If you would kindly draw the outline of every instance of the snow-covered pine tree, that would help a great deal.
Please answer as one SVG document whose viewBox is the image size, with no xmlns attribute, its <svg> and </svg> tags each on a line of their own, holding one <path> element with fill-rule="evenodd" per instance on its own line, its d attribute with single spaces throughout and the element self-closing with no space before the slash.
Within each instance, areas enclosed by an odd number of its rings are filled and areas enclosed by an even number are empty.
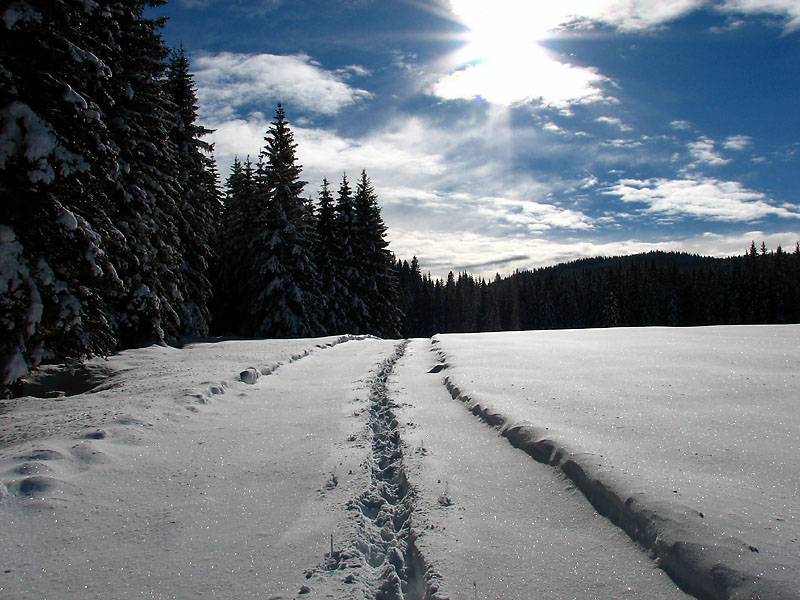
<svg viewBox="0 0 800 600">
<path fill-rule="evenodd" d="M 389 252 L 386 238 L 386 227 L 383 221 L 376 193 L 364 169 L 357 184 L 354 198 L 355 218 L 355 257 L 357 261 L 359 276 L 357 284 L 358 296 L 363 302 L 366 310 L 361 323 L 361 331 L 382 337 L 396 337 L 400 335 L 401 316 L 398 306 L 398 284 L 394 256 Z"/>
<path fill-rule="evenodd" d="M 3 4 L 0 43 L 0 196 L 4 205 L 0 222 L 0 324 L 0 395 L 5 394 L 16 380 L 43 359 L 77 361 L 89 355 L 107 354 L 115 345 L 106 298 L 121 285 L 107 253 L 107 241 L 117 233 L 110 219 L 114 211 L 106 192 L 107 173 L 113 171 L 115 152 L 100 106 L 107 104 L 106 86 L 111 74 L 105 51 L 110 17 L 109 2 L 69 2 L 58 0 L 33 0 Z"/>
<path fill-rule="evenodd" d="M 215 259 L 212 240 L 220 215 L 220 207 L 213 156 L 213 145 L 201 139 L 213 131 L 196 124 L 198 110 L 194 83 L 189 64 L 182 47 L 172 52 L 168 69 L 167 88 L 169 99 L 173 104 L 173 125 L 170 138 L 177 151 L 177 174 L 180 191 L 178 199 L 178 229 L 181 245 L 181 271 L 183 286 L 181 294 L 184 299 L 178 311 L 181 319 L 180 334 L 200 336 L 208 333 L 211 319 L 210 310 L 212 291 L 210 280 L 210 268 Z"/>
<path fill-rule="evenodd" d="M 256 233 L 255 221 L 257 212 L 255 174 L 252 162 L 248 156 L 244 164 L 236 157 L 225 185 L 226 189 L 220 227 L 216 241 L 217 258 L 213 271 L 213 312 L 212 331 L 218 334 L 233 333 L 247 335 L 245 324 L 246 308 L 242 301 L 250 279 L 250 256 L 249 245 Z"/>
<path fill-rule="evenodd" d="M 327 179 L 323 179 L 322 188 L 319 193 L 319 198 L 316 222 L 316 228 L 317 236 L 315 250 L 315 261 L 319 277 L 323 333 L 330 334 L 345 333 L 342 321 L 342 304 L 345 299 L 346 291 L 341 280 L 338 256 L 340 247 L 336 226 L 337 213 Z"/>
<path fill-rule="evenodd" d="M 356 214 L 353 195 L 345 172 L 343 174 L 337 196 L 336 205 L 335 234 L 337 239 L 338 247 L 334 255 L 337 265 L 337 274 L 341 285 L 342 295 L 339 303 L 340 311 L 340 324 L 343 332 L 356 334 L 364 333 L 362 325 L 367 314 L 367 307 L 359 296 L 360 285 L 359 280 L 361 276 L 358 267 L 358 259 L 356 253 L 357 243 Z"/>
<path fill-rule="evenodd" d="M 320 332 L 317 275 L 312 255 L 314 243 L 308 237 L 308 212 L 301 197 L 305 182 L 300 179 L 301 167 L 296 161 L 294 136 L 288 125 L 283 108 L 279 103 L 275 117 L 265 137 L 266 145 L 261 154 L 262 165 L 256 176 L 257 189 L 267 199 L 259 208 L 259 213 L 256 217 L 258 232 L 250 242 L 250 259 L 253 266 L 249 292 L 245 297 L 249 311 L 247 322 L 252 334 L 263 337 L 294 337 L 313 336 Z"/>
<path fill-rule="evenodd" d="M 122 236 L 113 252 L 116 268 L 124 283 L 124 292 L 115 297 L 117 334 L 123 345 L 127 346 L 147 340 L 165 341 L 177 337 L 181 332 L 179 312 L 186 299 L 180 293 L 184 288 L 180 269 L 182 258 L 177 224 L 179 216 L 177 201 L 180 189 L 177 179 L 177 150 L 169 138 L 175 124 L 165 87 L 166 59 L 170 52 L 158 34 L 164 20 L 144 18 L 143 7 L 163 4 L 162 0 L 113 1 L 108 5 L 109 23 L 104 33 L 109 57 L 106 62 L 113 73 L 107 82 L 108 102 L 101 107 L 117 150 L 116 170 L 112 175 L 112 199 L 116 205 L 114 220 Z"/>
</svg>

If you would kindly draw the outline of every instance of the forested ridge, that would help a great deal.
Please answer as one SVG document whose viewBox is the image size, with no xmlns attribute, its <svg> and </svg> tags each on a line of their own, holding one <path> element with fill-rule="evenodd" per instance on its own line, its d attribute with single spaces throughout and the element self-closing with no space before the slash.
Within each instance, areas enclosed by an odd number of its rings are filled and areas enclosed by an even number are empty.
<svg viewBox="0 0 800 600">
<path fill-rule="evenodd" d="M 196 92 L 190 65 L 181 48 L 169 50 L 159 35 L 165 21 L 144 17 L 145 8 L 164 4 L 161 0 L 30 0 L 0 3 L 0 196 L 0 396 L 12 393 L 19 378 L 41 362 L 74 362 L 144 343 L 170 343 L 186 337 L 230 334 L 248 337 L 295 337 L 350 333 L 391 337 L 494 330 L 631 325 L 686 325 L 800 322 L 800 253 L 752 248 L 742 257 L 719 259 L 664 253 L 580 261 L 483 281 L 463 272 L 440 281 L 422 273 L 417 260 L 399 262 L 390 252 L 377 194 L 365 170 L 352 183 L 345 172 L 334 186 L 324 179 L 311 199 L 296 156 L 296 144 L 284 108 L 279 105 L 264 137 L 264 147 L 236 160 L 223 183 L 217 173 L 207 129 L 199 124 Z"/>
<path fill-rule="evenodd" d="M 653 252 L 629 256 L 588 258 L 535 270 L 518 271 L 507 277 L 487 281 L 464 272 L 454 275 L 451 271 L 445 281 L 421 273 L 417 260 L 397 262 L 401 288 L 401 307 L 405 314 L 403 336 L 427 336 L 437 333 L 628 326 L 687 326 L 800 322 L 800 245 L 789 254 L 780 247 L 768 252 L 763 242 L 758 250 L 753 242 L 746 255 L 724 258 L 716 258 L 673 252 Z"/>
</svg>

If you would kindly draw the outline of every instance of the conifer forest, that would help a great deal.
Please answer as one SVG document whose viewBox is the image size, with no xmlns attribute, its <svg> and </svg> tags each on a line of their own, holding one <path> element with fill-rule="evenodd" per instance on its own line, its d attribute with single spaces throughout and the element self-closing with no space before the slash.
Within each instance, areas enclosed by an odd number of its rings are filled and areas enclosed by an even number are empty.
<svg viewBox="0 0 800 600">
<path fill-rule="evenodd" d="M 365 170 L 350 180 L 346 174 L 308 186 L 296 156 L 296 144 L 284 106 L 278 105 L 260 150 L 236 160 L 229 174 L 217 173 L 207 129 L 199 124 L 196 91 L 189 61 L 181 48 L 169 49 L 159 35 L 164 21 L 145 17 L 145 7 L 162 5 L 162 0 L 96 0 L 92 2 L 30 0 L 16 9 L 6 7 L 0 40 L 0 301 L 0 395 L 11 393 L 20 377 L 44 361 L 73 363 L 144 343 L 166 343 L 211 335 L 288 338 L 348 333 L 388 337 L 429 336 L 433 333 L 617 326 L 800 322 L 800 251 L 751 247 L 740 257 L 710 258 L 673 253 L 590 259 L 483 281 L 461 272 L 442 281 L 422 273 L 416 257 L 410 262 L 392 256 L 376 190 Z"/>
</svg>

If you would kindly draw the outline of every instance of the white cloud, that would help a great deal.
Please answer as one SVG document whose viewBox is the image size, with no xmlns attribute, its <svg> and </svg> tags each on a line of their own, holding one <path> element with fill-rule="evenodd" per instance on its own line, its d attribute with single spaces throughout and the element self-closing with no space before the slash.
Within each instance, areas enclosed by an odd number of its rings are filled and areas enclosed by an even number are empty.
<svg viewBox="0 0 800 600">
<path fill-rule="evenodd" d="M 750 15 L 768 14 L 780 16 L 787 21 L 787 30 L 800 28 L 800 3 L 796 0 L 724 0 L 720 3 L 715 0 L 650 0 L 562 0 L 558 2 L 520 2 L 516 0 L 449 0 L 454 13 L 467 24 L 490 21 L 499 24 L 516 24 L 516 31 L 526 30 L 539 34 L 565 27 L 594 27 L 602 25 L 626 31 L 638 31 L 656 28 L 705 7 L 712 7 L 729 14 Z"/>
<path fill-rule="evenodd" d="M 193 57 L 198 100 L 202 120 L 212 127 L 240 116 L 241 112 L 251 112 L 255 110 L 273 110 L 275 103 L 282 101 L 308 111 L 319 114 L 334 114 L 354 103 L 370 97 L 369 92 L 349 86 L 335 74 L 320 67 L 307 55 L 241 54 L 225 52 L 213 55 L 203 55 Z"/>
<path fill-rule="evenodd" d="M 632 131 L 632 128 L 624 123 L 620 118 L 614 117 L 608 117 L 602 116 L 595 119 L 595 121 L 601 123 L 609 125 L 617 128 L 621 131 Z"/>
<path fill-rule="evenodd" d="M 665 239 L 618 239 L 566 238 L 519 236 L 514 237 L 498 236 L 470 232 L 464 233 L 420 229 L 408 230 L 392 230 L 391 250 L 400 258 L 409 260 L 416 254 L 424 273 L 430 272 L 434 277 L 445 278 L 449 270 L 456 272 L 466 270 L 474 276 L 490 279 L 497 273 L 507 275 L 516 270 L 532 269 L 597 256 L 619 256 L 655 251 L 687 252 L 707 256 L 725 257 L 744 254 L 753 240 L 758 245 L 763 239 L 768 248 L 775 249 L 780 243 L 785 251 L 791 252 L 800 236 L 800 231 L 780 232 L 747 231 L 739 233 L 723 234 L 708 232 L 684 237 Z"/>
<path fill-rule="evenodd" d="M 484 219 L 495 224 L 496 229 L 507 229 L 511 233 L 539 233 L 553 229 L 587 230 L 594 228 L 591 219 L 581 212 L 563 208 L 550 204 L 527 200 L 512 199 L 505 197 L 482 197 L 477 200 L 476 215 L 479 219 Z"/>
<path fill-rule="evenodd" d="M 800 28 L 800 2 L 797 0 L 726 0 L 719 9 L 724 12 L 749 15 L 768 14 L 780 15 L 786 22 L 786 31 L 793 31 Z"/>
<path fill-rule="evenodd" d="M 800 218 L 800 212 L 795 208 L 777 207 L 770 204 L 765 194 L 745 188 L 739 183 L 712 179 L 681 179 L 677 180 L 658 178 L 645 180 L 623 179 L 602 192 L 607 195 L 618 196 L 623 202 L 645 204 L 645 213 L 670 217 L 686 217 L 725 222 L 752 222 L 771 216 L 786 218 Z"/>
<path fill-rule="evenodd" d="M 729 163 L 731 159 L 726 159 L 718 153 L 715 148 L 715 141 L 707 137 L 703 136 L 696 141 L 688 144 L 689 151 L 695 162 L 690 166 L 696 166 L 700 164 L 704 164 L 712 166 L 720 166 Z"/>
<path fill-rule="evenodd" d="M 675 120 L 669 123 L 671 128 L 678 130 L 689 130 L 693 129 L 693 125 L 689 121 L 681 120 Z"/>
<path fill-rule="evenodd" d="M 723 144 L 723 146 L 725 149 L 738 151 L 743 150 L 751 145 L 753 139 L 748 136 L 742 135 L 734 135 L 727 138 Z"/>
<path fill-rule="evenodd" d="M 469 25 L 490 22 L 498 25 L 513 25 L 516 32 L 526 30 L 534 34 L 554 30 L 564 26 L 590 26 L 594 24 L 603 24 L 625 30 L 639 30 L 653 28 L 689 13 L 707 4 L 708 0 L 685 0 L 655 1 L 629 0 L 561 0 L 557 2 L 521 2 L 514 0 L 451 0 L 451 5 L 455 14 Z"/>
</svg>

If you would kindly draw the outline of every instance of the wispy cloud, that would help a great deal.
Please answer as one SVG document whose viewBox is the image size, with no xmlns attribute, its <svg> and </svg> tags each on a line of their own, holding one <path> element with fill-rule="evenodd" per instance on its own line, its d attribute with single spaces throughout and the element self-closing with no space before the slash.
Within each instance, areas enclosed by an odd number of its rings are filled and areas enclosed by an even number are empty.
<svg viewBox="0 0 800 600">
<path fill-rule="evenodd" d="M 503 18 L 530 23 L 529 27 L 538 30 L 552 31 L 562 28 L 592 28 L 600 26 L 611 27 L 624 31 L 642 31 L 658 27 L 704 8 L 714 9 L 733 15 L 775 15 L 785 20 L 787 29 L 791 31 L 800 27 L 800 4 L 795 0 L 697 0 L 646 1 L 638 0 L 562 0 L 558 2 L 519 2 L 515 0 L 496 0 L 490 3 L 483 0 L 450 0 L 455 13 L 470 22 L 480 19 Z"/>
<path fill-rule="evenodd" d="M 702 136 L 696 141 L 688 144 L 690 154 L 696 161 L 690 166 L 694 167 L 703 164 L 713 166 L 720 166 L 729 163 L 731 159 L 727 159 L 716 151 L 716 142 L 708 137 Z"/>
<path fill-rule="evenodd" d="M 239 117 L 254 106 L 261 110 L 277 101 L 291 103 L 303 110 L 319 114 L 335 114 L 347 106 L 370 97 L 370 92 L 352 87 L 343 81 L 341 76 L 322 68 L 306 55 L 243 54 L 225 52 L 217 54 L 192 57 L 202 119 L 211 126 Z"/>
<path fill-rule="evenodd" d="M 614 117 L 610 117 L 602 116 L 595 119 L 596 122 L 606 124 L 617 128 L 621 131 L 632 131 L 632 128 L 624 123 L 621 118 Z"/>
<path fill-rule="evenodd" d="M 770 249 L 782 243 L 785 250 L 791 251 L 795 240 L 800 239 L 800 230 L 783 232 L 770 232 L 751 230 L 742 233 L 722 234 L 708 231 L 683 237 L 672 236 L 668 239 L 639 239 L 635 237 L 610 241 L 599 237 L 566 238 L 524 236 L 504 237 L 473 233 L 443 232 L 424 230 L 398 231 L 397 242 L 393 239 L 391 247 L 398 257 L 409 260 L 414 254 L 418 257 L 423 271 L 444 278 L 450 270 L 457 272 L 465 270 L 474 275 L 490 279 L 496 273 L 507 274 L 516 269 L 520 270 L 552 265 L 588 257 L 626 255 L 654 251 L 679 251 L 719 257 L 745 254 L 751 242 L 764 240 Z"/>
<path fill-rule="evenodd" d="M 669 124 L 672 129 L 679 130 L 687 131 L 693 129 L 693 126 L 691 122 L 684 120 L 674 120 Z"/>
<path fill-rule="evenodd" d="M 752 142 L 752 138 L 748 136 L 742 135 L 734 135 L 727 138 L 723 144 L 723 147 L 728 150 L 739 151 L 743 150 L 749 147 Z"/>
<path fill-rule="evenodd" d="M 800 29 L 800 3 L 796 0 L 726 0 L 719 9 L 720 11 L 736 14 L 753 15 L 779 15 L 785 22 L 785 27 L 787 31 L 792 31 Z"/>
<path fill-rule="evenodd" d="M 455 13 L 468 22 L 477 22 L 490 19 L 504 20 L 524 26 L 535 31 L 550 31 L 564 27 L 589 27 L 602 24 L 625 30 L 641 30 L 658 26 L 687 14 L 707 4 L 708 0 L 673 0 L 669 2 L 643 2 L 639 0 L 562 0 L 558 2 L 520 2 L 516 0 L 496 0 L 490 3 L 483 0 L 450 0 Z"/>
<path fill-rule="evenodd" d="M 645 180 L 623 179 L 603 191 L 607 195 L 619 197 L 623 202 L 646 205 L 643 212 L 648 214 L 680 218 L 697 218 L 712 221 L 735 222 L 753 222 L 772 216 L 795 219 L 800 218 L 800 211 L 795 207 L 780 207 L 772 205 L 765 194 L 743 187 L 740 183 L 709 178 L 701 179 L 674 179 L 654 178 Z"/>
</svg>

